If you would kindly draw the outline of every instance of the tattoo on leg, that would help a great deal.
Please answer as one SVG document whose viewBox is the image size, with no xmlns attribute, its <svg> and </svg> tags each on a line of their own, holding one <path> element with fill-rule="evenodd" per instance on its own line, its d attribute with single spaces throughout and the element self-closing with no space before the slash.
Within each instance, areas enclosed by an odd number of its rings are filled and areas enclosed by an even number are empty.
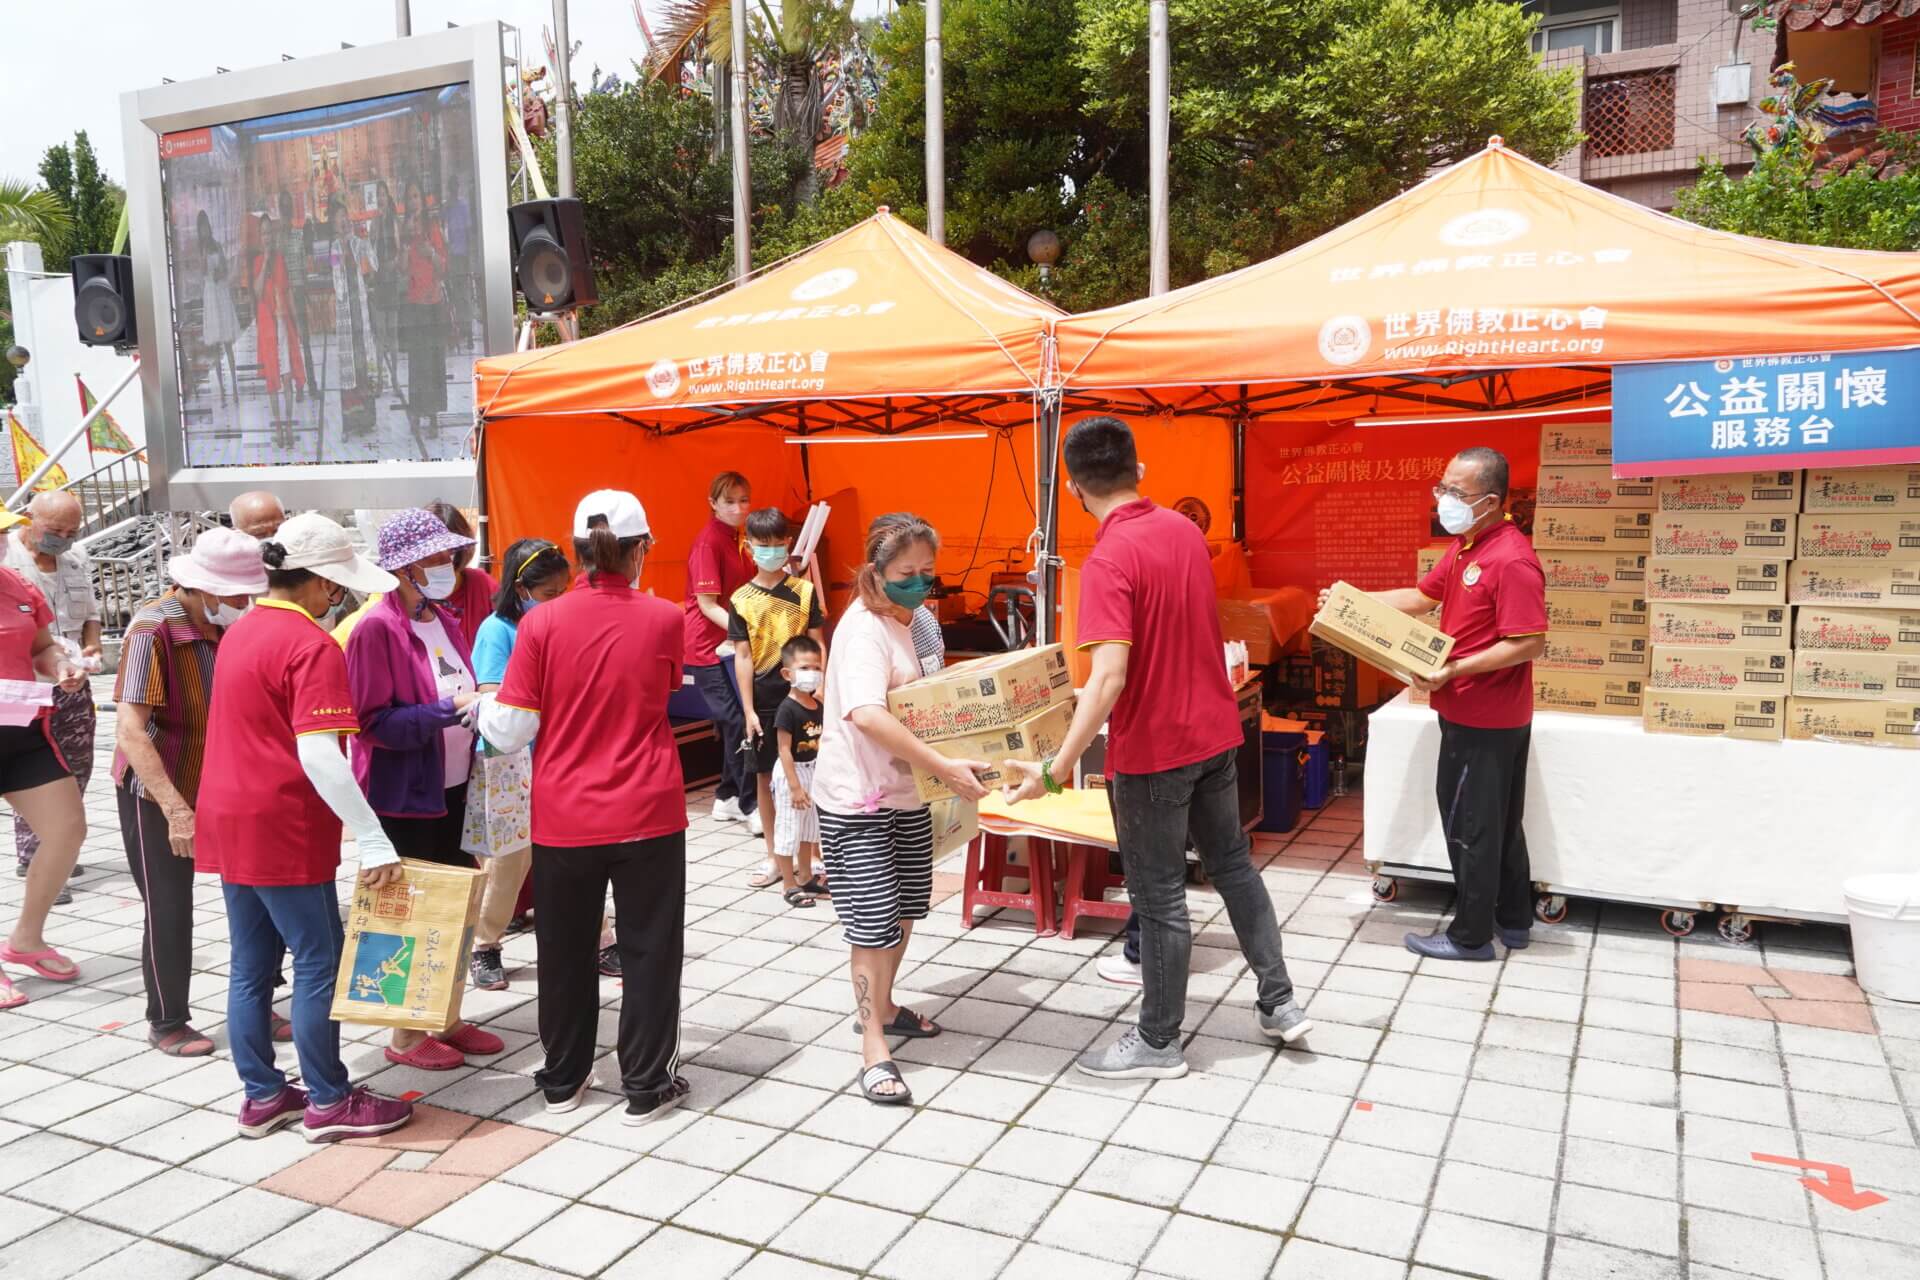
<svg viewBox="0 0 1920 1280">
<path fill-rule="evenodd" d="M 857 975 L 854 982 L 857 1000 L 855 1031 L 864 1035 L 864 1027 L 871 1019 L 870 979 L 865 975 Z"/>
</svg>

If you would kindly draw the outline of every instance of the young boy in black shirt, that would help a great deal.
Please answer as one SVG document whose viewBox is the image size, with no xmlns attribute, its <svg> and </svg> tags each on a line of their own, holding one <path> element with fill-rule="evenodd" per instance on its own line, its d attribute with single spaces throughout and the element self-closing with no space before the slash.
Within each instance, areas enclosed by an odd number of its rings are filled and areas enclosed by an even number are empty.
<svg viewBox="0 0 1920 1280">
<path fill-rule="evenodd" d="M 812 876 L 811 867 L 818 854 L 819 831 L 817 812 L 812 806 L 810 790 L 822 729 L 820 694 L 824 675 L 822 649 L 815 640 L 802 634 L 787 642 L 781 652 L 782 674 L 791 689 L 773 716 L 779 763 L 772 777 L 772 795 L 775 809 L 774 858 L 786 884 L 785 900 L 794 907 L 813 906 L 814 896 L 828 893 L 823 883 Z"/>
</svg>

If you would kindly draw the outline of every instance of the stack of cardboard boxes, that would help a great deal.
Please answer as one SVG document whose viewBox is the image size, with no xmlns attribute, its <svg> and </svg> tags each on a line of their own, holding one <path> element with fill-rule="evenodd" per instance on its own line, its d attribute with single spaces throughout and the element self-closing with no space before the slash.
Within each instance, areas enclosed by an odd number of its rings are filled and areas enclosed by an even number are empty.
<svg viewBox="0 0 1920 1280">
<path fill-rule="evenodd" d="M 890 691 L 887 708 L 906 728 L 944 757 L 988 762 L 989 770 L 977 776 L 991 788 L 1003 782 L 999 765 L 1005 760 L 1040 761 L 1057 753 L 1073 717 L 1074 693 L 1062 645 L 1057 643 L 969 660 Z M 954 794 L 940 778 L 916 768 L 915 779 L 920 797 L 930 803 L 950 799 Z"/>
</svg>

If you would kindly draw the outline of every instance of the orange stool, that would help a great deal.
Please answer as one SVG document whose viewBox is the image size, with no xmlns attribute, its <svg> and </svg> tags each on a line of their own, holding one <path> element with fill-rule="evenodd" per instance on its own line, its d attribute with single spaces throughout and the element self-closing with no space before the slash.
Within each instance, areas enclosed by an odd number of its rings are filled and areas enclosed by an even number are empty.
<svg viewBox="0 0 1920 1280">
<path fill-rule="evenodd" d="M 1073 939 L 1077 922 L 1083 916 L 1125 920 L 1131 911 L 1130 903 L 1105 901 L 1105 890 L 1123 884 L 1125 879 L 1112 875 L 1109 865 L 1109 850 L 1102 846 L 1066 842 L 1066 862 L 1059 931 L 1066 938 Z"/>
<path fill-rule="evenodd" d="M 1050 842 L 1037 839 L 1028 839 L 1029 866 L 1020 866 L 1009 862 L 1009 838 L 983 830 L 968 846 L 962 893 L 962 928 L 973 928 L 975 910 L 991 907 L 1009 908 L 1028 911 L 1034 915 L 1036 935 L 1047 935 L 1056 932 L 1053 896 L 1054 860 Z M 1030 884 L 1026 892 L 1012 892 L 1004 887 L 1009 874 L 1026 876 Z"/>
</svg>

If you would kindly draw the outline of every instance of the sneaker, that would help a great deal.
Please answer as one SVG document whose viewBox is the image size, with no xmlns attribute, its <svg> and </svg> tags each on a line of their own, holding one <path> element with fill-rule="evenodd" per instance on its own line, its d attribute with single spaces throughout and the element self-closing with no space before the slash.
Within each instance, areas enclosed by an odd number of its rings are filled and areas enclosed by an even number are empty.
<svg viewBox="0 0 1920 1280">
<path fill-rule="evenodd" d="M 1305 1013 L 1291 997 L 1290 998 L 1270 1013 L 1262 1010 L 1259 1015 L 1259 1024 L 1263 1033 L 1286 1044 L 1291 1044 L 1309 1031 L 1313 1025 Z"/>
<path fill-rule="evenodd" d="M 273 1099 L 262 1103 L 248 1098 L 244 1101 L 239 1115 L 238 1130 L 241 1136 L 247 1138 L 262 1138 L 300 1119 L 310 1106 L 307 1094 L 301 1089 L 288 1085 Z"/>
<path fill-rule="evenodd" d="M 341 1101 L 323 1109 L 310 1104 L 306 1107 L 303 1126 L 306 1140 L 311 1143 L 332 1142 L 347 1138 L 375 1136 L 396 1130 L 409 1122 L 413 1113 L 413 1103 L 378 1095 L 363 1086 L 354 1089 Z"/>
<path fill-rule="evenodd" d="M 502 990 L 509 987 L 502 960 L 502 950 L 498 947 L 486 948 L 477 948 L 473 951 L 470 962 L 470 982 L 473 988 L 481 990 Z"/>
<path fill-rule="evenodd" d="M 742 811 L 737 797 L 724 800 L 715 799 L 710 815 L 713 820 L 729 822 L 743 821 L 746 816 Z"/>
<path fill-rule="evenodd" d="M 764 826 L 761 814 L 757 809 L 746 816 L 746 823 L 749 834 L 756 836 L 764 836 Z"/>
<path fill-rule="evenodd" d="M 543 1091 L 545 1098 L 545 1111 L 549 1114 L 566 1114 L 577 1110 L 584 1094 L 592 1085 L 592 1076 L 591 1071 L 577 1088 L 569 1093 L 556 1093 L 549 1091 Z"/>
<path fill-rule="evenodd" d="M 1495 949 L 1490 942 L 1475 948 L 1463 948 L 1444 932 L 1426 936 L 1410 932 L 1402 939 L 1408 950 L 1425 957 L 1443 960 L 1474 961 L 1491 961 L 1496 959 Z"/>
<path fill-rule="evenodd" d="M 1155 1048 L 1144 1040 L 1137 1027 L 1130 1027 L 1113 1043 L 1103 1048 L 1090 1049 L 1076 1060 L 1075 1067 L 1081 1074 L 1108 1079 L 1172 1079 L 1186 1076 L 1188 1068 L 1178 1043 L 1172 1043 L 1164 1048 Z"/>
<path fill-rule="evenodd" d="M 643 1100 L 629 1099 L 622 1120 L 623 1125 L 640 1126 L 651 1122 L 680 1104 L 690 1094 L 690 1085 L 683 1077 L 675 1076 L 667 1091 Z"/>
<path fill-rule="evenodd" d="M 610 945 L 600 949 L 597 962 L 597 971 L 601 976 L 619 978 L 622 974 L 622 962 L 617 946 Z"/>
<path fill-rule="evenodd" d="M 1123 952 L 1115 952 L 1099 958 L 1096 964 L 1096 971 L 1101 978 L 1117 985 L 1136 987 L 1142 986 L 1141 967 L 1138 963 L 1128 960 Z"/>
</svg>

